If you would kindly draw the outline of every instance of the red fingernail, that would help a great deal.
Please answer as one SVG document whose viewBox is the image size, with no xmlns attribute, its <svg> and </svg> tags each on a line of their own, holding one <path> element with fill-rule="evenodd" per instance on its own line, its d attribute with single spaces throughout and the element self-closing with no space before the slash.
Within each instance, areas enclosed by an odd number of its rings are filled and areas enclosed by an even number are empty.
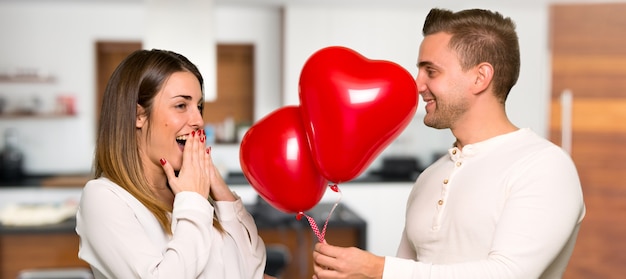
<svg viewBox="0 0 626 279">
<path fill-rule="evenodd" d="M 206 150 L 207 155 L 208 154 L 211 154 L 211 147 L 209 146 Z"/>
<path fill-rule="evenodd" d="M 160 161 L 161 165 L 165 165 L 166 164 L 166 160 L 162 158 L 158 161 Z"/>
<path fill-rule="evenodd" d="M 203 144 L 205 140 L 205 138 L 206 137 L 202 136 L 201 135 L 200 140 Z"/>
<path fill-rule="evenodd" d="M 192 131 L 191 135 L 192 133 L 192 137 L 195 136 L 195 131 Z"/>
</svg>

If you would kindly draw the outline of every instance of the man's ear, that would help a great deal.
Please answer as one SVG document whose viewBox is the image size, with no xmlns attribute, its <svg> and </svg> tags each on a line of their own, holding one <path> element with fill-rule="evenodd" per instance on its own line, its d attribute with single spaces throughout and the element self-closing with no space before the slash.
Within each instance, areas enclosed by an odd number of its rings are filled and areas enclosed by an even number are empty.
<svg viewBox="0 0 626 279">
<path fill-rule="evenodd" d="M 476 66 L 475 71 L 476 75 L 476 79 L 474 83 L 474 93 L 479 93 L 484 91 L 490 86 L 493 76 L 494 72 L 493 67 L 490 63 L 483 62 Z"/>
<path fill-rule="evenodd" d="M 141 105 L 137 104 L 137 108 L 136 123 L 136 128 L 140 129 L 146 124 L 147 118 L 145 111 L 145 110 Z"/>
</svg>

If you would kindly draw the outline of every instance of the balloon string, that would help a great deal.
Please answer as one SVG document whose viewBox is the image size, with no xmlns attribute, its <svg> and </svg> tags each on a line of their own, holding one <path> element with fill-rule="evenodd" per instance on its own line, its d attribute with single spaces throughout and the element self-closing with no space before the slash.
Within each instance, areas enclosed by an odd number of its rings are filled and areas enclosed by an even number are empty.
<svg viewBox="0 0 626 279">
<path fill-rule="evenodd" d="M 322 231 L 320 232 L 317 224 L 314 219 L 310 216 L 302 212 L 299 213 L 299 216 L 305 216 L 307 219 L 309 223 L 311 228 L 314 232 L 317 237 L 319 242 L 321 243 L 325 242 L 325 235 L 328 223 L 330 219 L 332 214 L 338 205 L 340 201 L 342 196 L 340 191 L 336 184 L 330 186 L 332 190 L 340 194 L 338 198 L 331 209 L 325 221 Z"/>
</svg>

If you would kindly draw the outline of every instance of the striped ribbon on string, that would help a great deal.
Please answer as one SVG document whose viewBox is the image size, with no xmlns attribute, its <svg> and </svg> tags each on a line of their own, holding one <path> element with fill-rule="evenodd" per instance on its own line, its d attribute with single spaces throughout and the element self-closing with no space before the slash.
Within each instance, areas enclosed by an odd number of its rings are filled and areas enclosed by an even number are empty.
<svg viewBox="0 0 626 279">
<path fill-rule="evenodd" d="M 303 212 L 299 212 L 296 218 L 300 221 L 303 215 L 308 221 L 312 230 L 313 230 L 319 241 L 321 243 L 325 242 L 325 235 L 328 223 L 332 214 L 339 203 L 342 197 L 341 192 L 336 184 L 332 184 L 334 185 L 330 185 L 331 190 L 340 194 L 337 200 L 334 204 L 327 217 L 321 232 L 316 222 L 312 217 L 308 215 Z"/>
</svg>

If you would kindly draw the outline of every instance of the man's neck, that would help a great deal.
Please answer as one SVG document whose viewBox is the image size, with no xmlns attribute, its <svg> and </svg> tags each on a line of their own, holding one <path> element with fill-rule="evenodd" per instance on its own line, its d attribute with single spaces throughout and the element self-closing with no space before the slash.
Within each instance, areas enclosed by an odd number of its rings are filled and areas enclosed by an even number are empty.
<svg viewBox="0 0 626 279">
<path fill-rule="evenodd" d="M 456 139 L 454 146 L 461 149 L 466 145 L 481 142 L 494 137 L 516 131 L 516 130 L 520 129 L 510 122 L 506 116 L 502 117 L 491 118 L 491 120 L 492 121 L 484 121 L 484 119 L 490 119 L 490 118 L 486 118 L 473 122 L 469 121 L 465 121 L 456 125 L 451 130 Z"/>
</svg>

